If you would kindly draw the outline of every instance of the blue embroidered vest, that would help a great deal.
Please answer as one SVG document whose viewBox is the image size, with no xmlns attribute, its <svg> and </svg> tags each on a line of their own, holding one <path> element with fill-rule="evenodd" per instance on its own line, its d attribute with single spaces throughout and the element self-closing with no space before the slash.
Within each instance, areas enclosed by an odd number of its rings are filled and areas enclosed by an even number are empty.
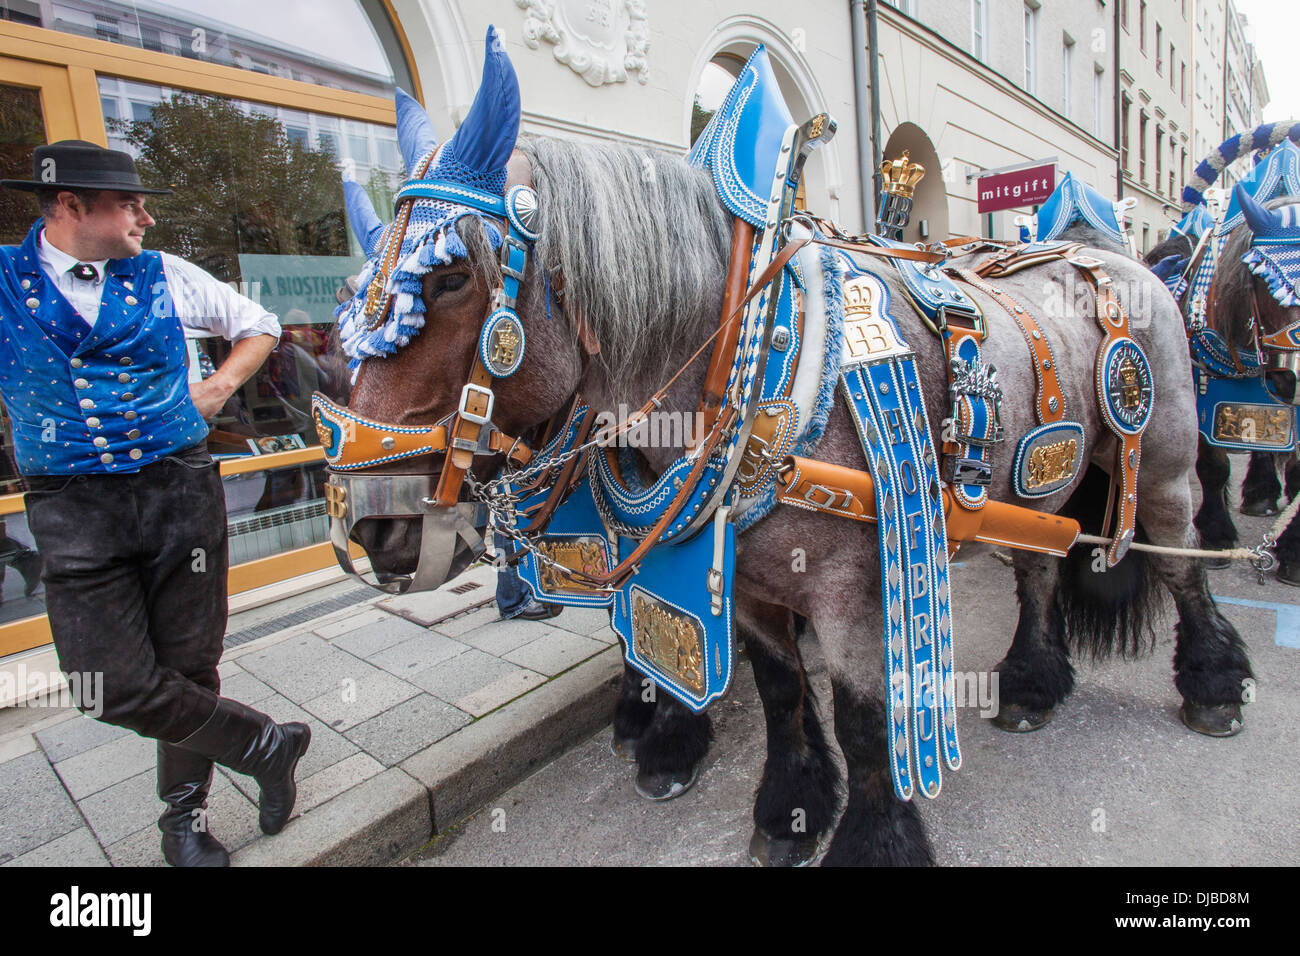
<svg viewBox="0 0 1300 956">
<path fill-rule="evenodd" d="M 12 422 L 17 466 L 24 475 L 129 473 L 205 439 L 209 430 L 190 398 L 183 329 L 170 303 L 160 253 L 147 251 L 134 258 L 108 261 L 99 315 L 90 328 L 40 268 L 37 246 L 44 222 L 38 220 L 20 247 L 0 246 L 0 391 Z"/>
</svg>

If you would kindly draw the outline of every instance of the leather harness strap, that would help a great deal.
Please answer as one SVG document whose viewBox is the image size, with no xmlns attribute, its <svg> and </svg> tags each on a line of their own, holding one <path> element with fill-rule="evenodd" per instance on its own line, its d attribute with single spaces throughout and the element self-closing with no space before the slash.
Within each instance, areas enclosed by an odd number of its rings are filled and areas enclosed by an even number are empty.
<svg viewBox="0 0 1300 956">
<path fill-rule="evenodd" d="M 1110 415 L 1107 394 L 1107 372 L 1105 359 L 1113 344 L 1121 340 L 1131 340 L 1128 317 L 1113 289 L 1113 283 L 1102 267 L 1101 261 L 1092 257 L 1077 255 L 1067 260 L 1081 271 L 1093 289 L 1098 323 L 1105 335 L 1097 353 L 1097 396 L 1105 419 L 1120 441 L 1112 479 L 1112 486 L 1118 486 L 1120 497 L 1116 511 L 1117 521 L 1113 538 L 1107 553 L 1108 566 L 1112 567 L 1122 559 L 1132 541 L 1136 527 L 1137 485 L 1140 464 L 1141 438 L 1146 419 L 1133 431 L 1117 428 Z"/>
<path fill-rule="evenodd" d="M 1027 251 L 1025 246 L 1017 246 L 990 258 L 976 267 L 974 271 L 980 278 L 1000 278 L 1043 262 L 1074 256 L 1083 247 L 1083 243 L 1071 243 L 1060 247 Z"/>
<path fill-rule="evenodd" d="M 1031 313 L 1011 296 L 1001 289 L 985 283 L 972 271 L 965 269 L 950 269 L 951 273 L 993 298 L 1009 314 L 1019 327 L 1030 349 L 1037 385 L 1037 395 L 1036 406 L 1039 425 L 1062 420 L 1066 412 L 1066 401 L 1059 382 L 1055 359 L 1049 342 Z"/>
<path fill-rule="evenodd" d="M 991 500 L 974 512 L 957 504 L 949 486 L 944 486 L 942 490 L 948 538 L 955 543 L 976 540 L 992 544 L 1064 556 L 1081 531 L 1078 522 L 1064 516 L 1036 511 L 1023 507 Z M 789 505 L 866 522 L 877 521 L 873 477 L 867 472 L 796 456 L 788 456 L 779 472 L 778 501 Z"/>
<path fill-rule="evenodd" d="M 735 309 L 735 304 L 744 294 L 749 261 L 752 251 L 755 229 L 753 225 L 736 216 L 733 220 L 733 229 L 727 279 L 722 308 L 722 334 L 716 338 L 705 379 L 698 411 L 703 414 L 715 414 L 724 402 L 727 378 L 734 358 L 740 327 L 739 323 L 728 321 Z"/>
</svg>

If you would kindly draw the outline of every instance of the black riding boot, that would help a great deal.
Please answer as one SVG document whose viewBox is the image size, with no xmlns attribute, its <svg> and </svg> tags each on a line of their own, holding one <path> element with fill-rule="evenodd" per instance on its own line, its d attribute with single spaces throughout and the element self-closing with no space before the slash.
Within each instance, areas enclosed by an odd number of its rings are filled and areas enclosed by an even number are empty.
<svg viewBox="0 0 1300 956">
<path fill-rule="evenodd" d="M 206 802 L 213 775 L 213 763 L 207 757 L 159 740 L 157 748 L 157 774 L 158 796 L 169 806 L 157 822 L 162 835 L 162 852 L 169 865 L 180 867 L 224 867 L 229 865 L 229 853 L 207 830 Z"/>
<path fill-rule="evenodd" d="M 228 698 L 219 698 L 217 708 L 205 724 L 179 744 L 231 769 L 255 777 L 261 790 L 259 802 L 259 824 L 264 833 L 273 834 L 280 832 L 290 817 L 296 797 L 295 769 L 310 743 L 310 728 L 302 723 L 277 724 L 264 714 Z"/>
</svg>

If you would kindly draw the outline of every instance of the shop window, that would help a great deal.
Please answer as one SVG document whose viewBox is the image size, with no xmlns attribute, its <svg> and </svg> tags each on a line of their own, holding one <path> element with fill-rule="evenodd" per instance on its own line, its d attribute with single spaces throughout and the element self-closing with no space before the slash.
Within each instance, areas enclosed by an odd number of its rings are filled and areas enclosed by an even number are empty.
<svg viewBox="0 0 1300 956">
<path fill-rule="evenodd" d="M 128 0 L 61 0 L 57 3 L 29 4 L 41 27 L 156 51 L 164 51 L 163 36 L 179 37 L 179 46 L 164 48 L 188 58 L 283 77 L 291 76 L 317 85 L 388 97 L 396 83 L 409 91 L 415 87 L 406 63 L 391 61 L 385 51 L 400 48 L 395 27 L 377 3 L 349 0 L 330 3 L 328 16 L 303 15 L 308 5 L 247 0 L 168 0 L 167 4 Z"/>
</svg>

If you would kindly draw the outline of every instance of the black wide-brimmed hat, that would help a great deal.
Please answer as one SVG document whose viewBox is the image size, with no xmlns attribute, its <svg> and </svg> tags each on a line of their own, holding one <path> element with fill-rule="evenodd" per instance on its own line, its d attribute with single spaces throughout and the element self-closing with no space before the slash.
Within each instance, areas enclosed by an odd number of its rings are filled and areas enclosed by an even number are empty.
<svg viewBox="0 0 1300 956">
<path fill-rule="evenodd" d="M 172 189 L 143 187 L 132 157 L 126 152 L 107 149 L 91 142 L 76 140 L 65 140 L 35 148 L 33 164 L 34 181 L 0 180 L 0 186 L 29 191 L 46 188 L 110 190 L 146 194 L 171 194 Z"/>
</svg>

